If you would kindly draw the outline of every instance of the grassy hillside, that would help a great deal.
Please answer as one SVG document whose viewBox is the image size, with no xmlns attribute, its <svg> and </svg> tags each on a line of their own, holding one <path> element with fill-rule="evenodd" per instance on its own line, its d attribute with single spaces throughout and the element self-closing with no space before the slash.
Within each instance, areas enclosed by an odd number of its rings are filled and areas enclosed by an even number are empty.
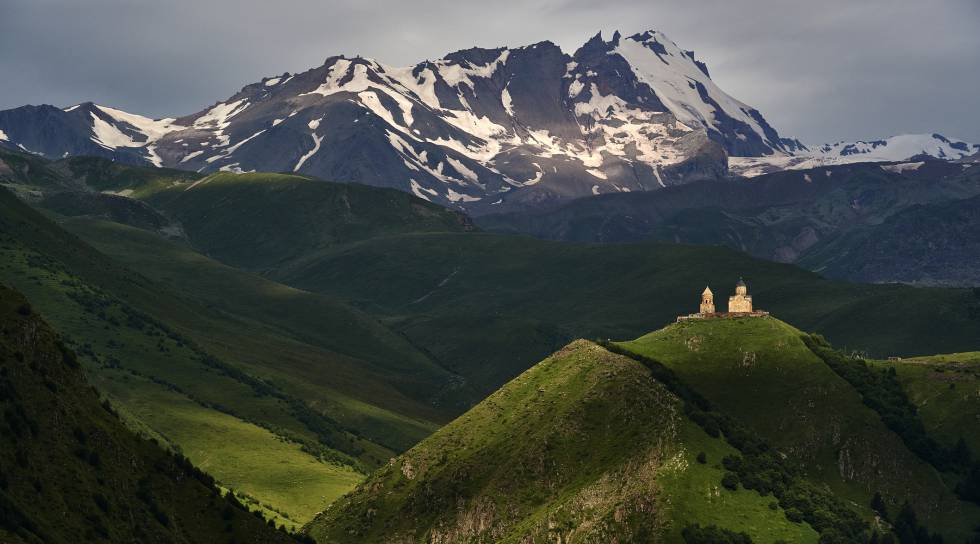
<svg viewBox="0 0 980 544">
<path fill-rule="evenodd" d="M 34 312 L 23 296 L 0 286 L 0 408 L 4 414 L 0 426 L 0 540 L 13 543 L 102 541 L 121 542 L 287 542 L 293 539 L 273 529 L 235 503 L 221 497 L 211 478 L 181 458 L 166 452 L 153 443 L 138 438 L 124 427 L 112 407 L 89 386 L 73 353 L 60 343 L 57 336 Z"/>
<path fill-rule="evenodd" d="M 909 398 L 918 407 L 918 414 L 929 433 L 947 448 L 954 448 L 961 437 L 976 457 L 980 452 L 980 433 L 976 432 L 977 423 L 980 417 L 980 352 L 938 355 L 893 361 L 875 361 L 876 366 L 887 369 L 894 369 L 898 379 Z"/>
<path fill-rule="evenodd" d="M 678 541 L 682 530 L 691 524 L 713 525 L 748 534 L 761 542 L 779 539 L 795 542 L 815 542 L 818 536 L 808 525 L 789 522 L 779 506 L 769 507 L 773 500 L 743 489 L 721 489 L 721 459 L 735 451 L 720 438 L 712 438 L 685 417 L 681 400 L 654 379 L 643 365 L 586 341 L 577 341 L 536 365 L 453 422 L 370 477 L 356 491 L 328 508 L 307 529 L 319 542 L 541 542 Z M 696 460 L 703 451 L 706 463 Z"/>
<path fill-rule="evenodd" d="M 69 179 L 75 180 L 89 189 L 99 192 L 109 192 L 137 198 L 141 198 L 175 185 L 186 185 L 202 178 L 203 174 L 181 170 L 166 168 L 155 168 L 126 165 L 104 159 L 93 157 L 71 157 L 54 163 L 53 168 Z"/>
<path fill-rule="evenodd" d="M 169 285 L 126 270 L 3 192 L 0 196 L 2 232 L 0 278 L 22 289 L 81 354 L 84 365 L 101 388 L 114 394 L 127 414 L 210 470 L 223 483 L 249 493 L 300 523 L 354 484 L 364 471 L 428 434 L 442 416 L 431 404 L 455 378 L 429 362 L 426 356 L 370 318 L 336 302 L 230 269 L 175 246 L 169 257 L 194 269 L 193 279 Z M 303 478 L 278 478 L 258 451 L 284 459 L 308 472 Z M 220 457 L 208 454 L 224 431 L 251 439 L 227 443 Z M 118 226 L 121 233 L 151 234 Z M 145 394 L 129 394 L 134 386 Z"/>
<path fill-rule="evenodd" d="M 219 173 L 210 175 L 194 184 L 173 187 L 154 194 L 145 200 L 180 222 L 195 248 L 201 252 L 233 266 L 262 271 L 276 268 L 289 261 L 340 243 L 398 232 L 462 231 L 471 229 L 469 218 L 396 190 L 372 188 L 356 184 L 327 183 L 300 176 L 280 174 L 241 174 Z"/>
<path fill-rule="evenodd" d="M 860 394 L 803 344 L 800 331 L 774 318 L 740 318 L 679 323 L 619 345 L 628 350 L 660 361 L 725 413 L 741 421 L 770 442 L 813 480 L 825 484 L 839 496 L 860 506 L 869 505 L 875 492 L 880 492 L 893 513 L 907 500 L 930 527 L 961 539 L 970 533 L 980 519 L 980 507 L 959 501 L 932 466 L 909 450 L 898 436 L 888 430 L 877 414 L 863 404 Z"/>
<path fill-rule="evenodd" d="M 332 409 L 339 413 L 349 412 L 352 421 L 361 416 L 366 421 L 359 428 L 370 434 L 371 425 L 386 426 L 380 418 L 372 423 L 371 410 L 355 408 L 362 403 L 374 404 L 390 428 L 374 434 L 391 442 L 393 447 L 405 449 L 433 429 L 422 421 L 445 421 L 448 410 L 455 410 L 461 395 L 473 395 L 452 385 L 457 378 L 436 364 L 424 353 L 368 315 L 354 309 L 335 298 L 299 290 L 230 267 L 203 256 L 182 244 L 168 241 L 145 231 L 105 221 L 78 218 L 62 221 L 62 226 L 117 262 L 147 276 L 164 288 L 180 293 L 234 319 L 235 326 L 253 327 L 264 336 L 248 343 L 247 348 L 217 345 L 211 349 L 269 376 L 289 391 L 315 391 L 314 385 L 331 392 L 328 398 L 310 396 L 311 400 L 337 404 Z M 311 356 L 319 352 L 331 369 L 328 374 L 311 364 Z M 215 334 L 215 328 L 193 331 L 206 343 L 205 333 Z M 421 427 L 408 433 L 405 425 Z M 414 425 L 406 418 L 418 418 Z"/>
<path fill-rule="evenodd" d="M 104 158 L 88 157 L 71 157 L 56 161 L 51 161 L 32 154 L 0 147 L 0 184 L 28 199 L 34 201 L 64 192 L 98 194 L 104 192 L 131 196 L 135 198 L 145 196 L 175 184 L 187 184 L 201 178 L 201 174 L 181 170 L 124 165 Z"/>
</svg>

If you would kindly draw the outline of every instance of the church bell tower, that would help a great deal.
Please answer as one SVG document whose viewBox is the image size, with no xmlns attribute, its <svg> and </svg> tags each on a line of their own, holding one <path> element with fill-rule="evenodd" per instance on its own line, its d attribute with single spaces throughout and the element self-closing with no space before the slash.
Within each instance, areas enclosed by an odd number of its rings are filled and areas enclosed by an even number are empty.
<svg viewBox="0 0 980 544">
<path fill-rule="evenodd" d="M 706 286 L 705 290 L 703 291 L 701 300 L 699 313 L 703 315 L 708 314 L 715 314 L 715 308 L 713 300 L 713 294 L 709 287 Z"/>
</svg>

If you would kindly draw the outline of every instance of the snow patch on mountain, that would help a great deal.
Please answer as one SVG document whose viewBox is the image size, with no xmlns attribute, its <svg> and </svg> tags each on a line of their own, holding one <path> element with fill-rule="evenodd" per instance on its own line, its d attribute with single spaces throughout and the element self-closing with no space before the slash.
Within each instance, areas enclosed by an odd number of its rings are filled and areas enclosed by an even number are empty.
<svg viewBox="0 0 980 544">
<path fill-rule="evenodd" d="M 128 135 L 124 133 L 115 126 L 104 120 L 93 112 L 89 112 L 93 122 L 93 132 L 92 141 L 108 149 L 114 150 L 120 147 L 137 147 L 139 144 Z"/>
<path fill-rule="evenodd" d="M 311 130 L 311 136 L 313 140 L 313 148 L 300 157 L 293 169 L 294 172 L 299 171 L 305 162 L 319 151 L 324 136 L 320 136 L 316 134 L 316 131 L 319 127 L 322 117 L 321 119 L 313 120 L 308 123 L 308 126 Z"/>
<path fill-rule="evenodd" d="M 496 59 L 484 65 L 473 65 L 469 63 L 454 63 L 443 59 L 438 62 L 440 69 L 440 73 L 447 84 L 452 87 L 457 87 L 464 84 L 475 90 L 473 78 L 490 78 L 498 68 L 505 63 L 510 54 L 510 50 L 504 48 Z"/>
<path fill-rule="evenodd" d="M 512 117 L 514 116 L 513 102 L 507 86 L 505 86 L 501 94 L 501 101 L 504 108 L 508 115 Z"/>
<path fill-rule="evenodd" d="M 434 190 L 427 188 L 423 187 L 414 179 L 410 179 L 410 187 L 413 194 L 418 197 L 431 202 L 430 196 L 438 196 L 438 193 Z"/>
<path fill-rule="evenodd" d="M 902 173 L 906 171 L 914 171 L 918 169 L 926 163 L 921 161 L 919 162 L 913 162 L 885 165 L 881 166 L 882 170 L 895 173 Z"/>
<path fill-rule="evenodd" d="M 183 157 L 180 161 L 180 163 L 184 163 L 197 157 L 203 154 L 205 152 L 202 150 L 199 150 L 192 152 Z"/>
<path fill-rule="evenodd" d="M 175 119 L 171 118 L 167 118 L 156 120 L 148 118 L 143 116 L 104 106 L 96 105 L 97 109 L 108 115 L 114 120 L 119 123 L 125 123 L 135 128 L 147 138 L 146 144 L 152 143 L 158 140 L 163 136 L 173 131 L 186 128 L 175 123 Z"/>
<path fill-rule="evenodd" d="M 206 113 L 194 121 L 193 127 L 198 129 L 211 130 L 217 143 L 211 146 L 217 148 L 223 147 L 229 145 L 231 137 L 223 132 L 231 125 L 231 119 L 243 112 L 249 107 L 249 102 L 243 98 L 235 101 L 227 103 L 220 103 L 213 107 Z"/>
<path fill-rule="evenodd" d="M 194 121 L 194 128 L 205 129 L 216 129 L 220 130 L 226 128 L 230 125 L 230 119 L 242 112 L 249 106 L 248 101 L 244 99 L 240 99 L 233 102 L 227 103 L 220 103 L 214 106 L 207 112 Z"/>
<path fill-rule="evenodd" d="M 462 162 L 452 157 L 447 157 L 447 160 L 452 167 L 467 180 L 475 184 L 479 183 L 479 177 L 477 173 L 469 168 Z"/>
</svg>

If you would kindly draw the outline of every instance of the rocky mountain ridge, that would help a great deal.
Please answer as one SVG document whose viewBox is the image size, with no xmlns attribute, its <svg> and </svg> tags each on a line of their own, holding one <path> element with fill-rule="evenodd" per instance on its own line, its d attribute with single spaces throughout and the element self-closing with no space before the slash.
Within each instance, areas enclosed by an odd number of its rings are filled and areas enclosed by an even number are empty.
<svg viewBox="0 0 980 544">
<path fill-rule="evenodd" d="M 750 177 L 783 170 L 802 170 L 824 166 L 831 166 L 864 162 L 897 162 L 908 161 L 912 163 L 906 169 L 918 168 L 924 160 L 936 159 L 969 163 L 980 161 L 980 145 L 946 137 L 937 133 L 927 134 L 904 134 L 881 139 L 867 141 L 839 142 L 810 147 L 793 153 L 758 157 L 730 157 L 728 165 L 733 174 Z"/>
<path fill-rule="evenodd" d="M 296 172 L 320 178 L 399 188 L 425 199 L 478 214 L 499 209 L 537 207 L 562 199 L 602 193 L 649 190 L 700 179 L 720 179 L 727 176 L 727 155 L 756 156 L 791 153 L 802 148 L 798 142 L 781 138 L 758 111 L 724 93 L 710 78 L 706 65 L 658 31 L 650 31 L 625 37 L 617 32 L 608 42 L 598 34 L 570 56 L 550 41 L 517 48 L 471 48 L 401 69 L 362 57 L 331 56 L 323 65 L 299 74 L 283 74 L 248 85 L 229 98 L 192 115 L 156 120 L 88 102 L 62 109 L 51 106 L 28 106 L 0 112 L 0 143 L 51 158 L 91 154 L 124 162 L 211 172 L 220 170 Z"/>
</svg>

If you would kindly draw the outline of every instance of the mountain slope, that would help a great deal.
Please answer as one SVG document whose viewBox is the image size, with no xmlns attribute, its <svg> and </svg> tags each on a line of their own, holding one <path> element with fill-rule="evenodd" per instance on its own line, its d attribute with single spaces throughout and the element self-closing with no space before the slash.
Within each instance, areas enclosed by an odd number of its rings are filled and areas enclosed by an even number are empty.
<svg viewBox="0 0 980 544">
<path fill-rule="evenodd" d="M 199 112 L 178 118 L 154 120 L 86 102 L 63 110 L 48 106 L 29 106 L 0 112 L 0 144 L 52 158 L 70 155 L 92 155 L 130 164 L 144 164 L 210 172 L 221 170 L 296 172 L 324 179 L 399 188 L 431 201 L 480 213 L 507 207 L 539 207 L 563 199 L 597 193 L 653 189 L 697 179 L 720 179 L 727 174 L 726 154 L 753 156 L 796 151 L 798 143 L 782 139 L 757 111 L 723 92 L 709 77 L 707 67 L 660 32 L 649 31 L 624 38 L 618 32 L 607 42 L 598 34 L 570 56 L 548 41 L 518 48 L 468 49 L 408 67 L 392 67 L 371 59 L 334 56 L 309 71 L 266 78 Z"/>
<path fill-rule="evenodd" d="M 971 198 L 949 202 L 914 206 L 890 217 L 880 224 L 868 226 L 816 245 L 800 260 L 800 264 L 829 276 L 865 282 L 898 281 L 931 285 L 952 285 L 969 286 L 980 285 L 980 240 L 977 235 L 980 224 L 980 195 Z"/>
<path fill-rule="evenodd" d="M 386 460 L 394 449 L 403 449 L 428 433 L 452 409 L 429 404 L 458 388 L 457 379 L 404 340 L 373 319 L 334 300 L 291 289 L 214 263 L 184 248 L 170 245 L 146 232 L 117 226 L 105 232 L 123 240 L 135 235 L 136 244 L 173 260 L 165 270 L 175 276 L 155 281 L 118 265 L 4 192 L 0 192 L 1 278 L 26 292 L 34 304 L 45 311 L 68 343 L 83 353 L 82 363 L 101 389 L 111 394 L 138 427 L 205 464 L 223 483 L 250 494 L 301 522 L 359 480 L 363 471 Z M 195 279 L 170 286 L 165 283 L 182 274 Z M 265 463 L 270 456 L 281 460 L 274 468 Z M 209 454 L 224 447 L 222 457 Z"/>
<path fill-rule="evenodd" d="M 155 444 L 138 438 L 125 428 L 109 405 L 87 384 L 75 356 L 60 343 L 55 333 L 35 314 L 22 296 L 0 285 L 0 404 L 5 415 L 0 429 L 0 540 L 13 543 L 98 541 L 183 542 L 287 542 L 293 540 L 220 496 L 210 477 L 191 466 L 185 459 L 165 452 Z"/>
<path fill-rule="evenodd" d="M 950 534 L 969 535 L 980 516 L 980 507 L 959 501 L 932 466 L 912 453 L 897 435 L 889 431 L 874 411 L 862 404 L 861 396 L 803 344 L 800 331 L 773 318 L 720 319 L 679 323 L 619 345 L 626 349 L 662 362 L 723 412 L 744 422 L 786 455 L 810 478 L 829 486 L 837 495 L 861 505 L 869 504 L 875 492 L 881 492 L 893 513 L 908 499 L 930 527 L 953 529 Z"/>
<path fill-rule="evenodd" d="M 980 435 L 972 430 L 980 413 L 980 400 L 976 394 L 980 381 L 980 352 L 968 352 L 874 362 L 877 366 L 894 370 L 899 381 L 911 400 L 916 406 L 923 423 L 928 432 L 947 448 L 954 449 L 959 441 L 963 440 L 974 457 L 980 452 Z"/>
<path fill-rule="evenodd" d="M 351 494 L 329 508 L 307 528 L 319 542 L 526 542 L 546 539 L 566 542 L 679 540 L 681 529 L 692 523 L 718 524 L 759 537 L 764 535 L 796 542 L 816 542 L 816 535 L 809 526 L 790 523 L 779 508 L 769 509 L 767 499 L 745 490 L 718 490 L 720 458 L 734 451 L 720 439 L 712 439 L 685 417 L 680 399 L 651 377 L 650 371 L 635 361 L 613 354 L 592 343 L 578 340 L 536 365 L 453 422 L 382 469 Z M 710 464 L 700 464 L 695 458 L 702 451 L 710 452 Z"/>
</svg>

